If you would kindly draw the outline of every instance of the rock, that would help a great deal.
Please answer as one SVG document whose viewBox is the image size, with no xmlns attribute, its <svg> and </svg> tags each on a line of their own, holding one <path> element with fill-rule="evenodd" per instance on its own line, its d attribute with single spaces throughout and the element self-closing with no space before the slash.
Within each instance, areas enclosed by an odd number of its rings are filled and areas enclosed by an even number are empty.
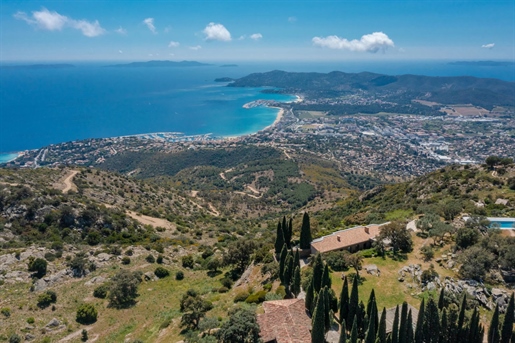
<svg viewBox="0 0 515 343">
<path fill-rule="evenodd" d="M 364 267 L 367 273 L 376 276 L 380 276 L 380 271 L 376 265 L 372 264 Z"/>
<path fill-rule="evenodd" d="M 54 318 L 45 326 L 48 328 L 54 328 L 59 326 L 60 325 L 60 321 L 55 318 Z"/>
<path fill-rule="evenodd" d="M 87 286 L 91 286 L 91 285 L 104 283 L 106 280 L 107 279 L 101 276 L 96 276 L 98 277 L 93 277 L 93 278 L 84 284 Z"/>
<path fill-rule="evenodd" d="M 442 260 L 442 258 L 436 258 L 435 261 L 436 263 L 440 263 Z"/>
<path fill-rule="evenodd" d="M 157 276 L 152 272 L 148 271 L 150 272 L 143 273 L 145 274 L 143 276 L 145 281 L 154 281 L 158 280 Z"/>
<path fill-rule="evenodd" d="M 455 267 L 454 266 L 456 265 L 456 262 L 452 260 L 449 260 L 447 263 L 447 268 L 451 269 Z"/>
<path fill-rule="evenodd" d="M 398 280 L 400 282 L 404 282 L 404 278 L 403 277 L 399 277 Z"/>
<path fill-rule="evenodd" d="M 31 325 L 26 325 L 25 328 L 25 330 L 33 330 L 35 327 Z"/>
<path fill-rule="evenodd" d="M 30 341 L 36 338 L 37 337 L 29 333 L 28 332 L 25 336 L 25 340 L 28 341 Z"/>
<path fill-rule="evenodd" d="M 425 288 L 429 291 L 434 290 L 437 288 L 434 282 L 428 282 Z"/>
<path fill-rule="evenodd" d="M 110 260 L 112 256 L 109 254 L 105 253 L 101 253 L 97 255 L 97 261 L 100 262 L 105 262 Z"/>
</svg>

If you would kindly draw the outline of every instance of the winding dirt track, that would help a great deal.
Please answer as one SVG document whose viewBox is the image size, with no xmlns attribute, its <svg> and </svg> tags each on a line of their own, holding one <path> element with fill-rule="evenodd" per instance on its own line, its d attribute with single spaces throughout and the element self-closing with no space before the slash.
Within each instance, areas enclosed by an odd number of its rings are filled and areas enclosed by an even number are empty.
<svg viewBox="0 0 515 343">
<path fill-rule="evenodd" d="M 66 193 L 73 189 L 74 190 L 76 190 L 76 186 L 74 185 L 72 181 L 75 176 L 75 175 L 79 173 L 79 171 L 75 170 L 71 170 L 64 180 L 63 182 L 65 186 L 65 188 L 61 191 L 64 193 Z"/>
</svg>

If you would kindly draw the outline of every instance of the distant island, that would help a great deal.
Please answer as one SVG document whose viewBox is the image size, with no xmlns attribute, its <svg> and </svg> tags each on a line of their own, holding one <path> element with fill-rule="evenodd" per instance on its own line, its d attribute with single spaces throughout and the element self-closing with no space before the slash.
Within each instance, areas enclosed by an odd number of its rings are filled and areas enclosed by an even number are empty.
<svg viewBox="0 0 515 343">
<path fill-rule="evenodd" d="M 235 79 L 228 77 L 224 77 L 220 78 L 217 78 L 213 81 L 218 82 L 231 82 L 235 80 Z"/>
<path fill-rule="evenodd" d="M 515 61 L 457 61 L 453 62 L 449 62 L 448 64 L 453 65 L 474 66 L 496 67 L 503 66 L 511 66 L 515 65 Z"/>
<path fill-rule="evenodd" d="M 184 61 L 176 62 L 178 61 L 158 60 L 151 60 L 153 61 L 141 62 L 134 62 L 125 64 L 121 64 L 111 65 L 107 67 L 122 67 L 139 68 L 168 67 L 192 67 L 205 66 L 209 66 L 212 64 L 207 64 L 194 61 Z"/>
<path fill-rule="evenodd" d="M 71 68 L 75 67 L 74 65 L 70 64 L 32 64 L 30 65 L 1 65 L 0 68 L 5 69 L 58 69 Z"/>
<path fill-rule="evenodd" d="M 223 65 L 219 66 L 221 67 L 238 67 L 238 65 L 236 64 L 225 64 Z"/>
</svg>

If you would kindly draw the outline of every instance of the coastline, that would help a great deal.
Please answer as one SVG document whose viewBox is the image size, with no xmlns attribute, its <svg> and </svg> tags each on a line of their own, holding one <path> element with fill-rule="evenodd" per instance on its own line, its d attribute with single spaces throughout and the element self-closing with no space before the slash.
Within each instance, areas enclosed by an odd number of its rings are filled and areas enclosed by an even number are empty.
<svg viewBox="0 0 515 343">
<path fill-rule="evenodd" d="M 14 161 L 20 157 L 24 155 L 24 152 L 13 152 L 9 153 L 0 153 L 0 165 L 2 164 L 6 164 L 10 162 Z M 4 157 L 5 159 L 5 160 L 3 159 Z"/>
</svg>

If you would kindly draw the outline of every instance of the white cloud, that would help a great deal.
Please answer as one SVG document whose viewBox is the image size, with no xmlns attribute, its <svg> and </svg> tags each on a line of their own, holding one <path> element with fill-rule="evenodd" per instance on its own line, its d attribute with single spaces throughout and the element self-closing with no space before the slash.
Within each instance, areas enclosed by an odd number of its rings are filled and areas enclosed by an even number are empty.
<svg viewBox="0 0 515 343">
<path fill-rule="evenodd" d="M 293 23 L 297 21 L 297 18 L 293 16 L 292 16 L 288 18 L 288 22 Z"/>
<path fill-rule="evenodd" d="M 259 40 L 263 37 L 262 34 L 258 33 L 254 33 L 256 34 L 253 34 L 249 37 L 254 40 Z"/>
<path fill-rule="evenodd" d="M 168 45 L 169 48 L 174 48 L 179 46 L 181 44 L 178 42 L 174 41 L 170 41 L 170 43 Z"/>
<path fill-rule="evenodd" d="M 127 33 L 126 29 L 125 29 L 120 26 L 119 28 L 115 30 L 115 32 L 122 35 L 126 35 Z"/>
<path fill-rule="evenodd" d="M 196 51 L 201 49 L 202 47 L 199 45 L 195 46 L 190 46 L 189 49 L 192 50 Z"/>
<path fill-rule="evenodd" d="M 143 20 L 143 22 L 153 34 L 157 34 L 156 27 L 154 25 L 154 18 L 147 18 Z"/>
<path fill-rule="evenodd" d="M 488 49 L 493 49 L 495 45 L 494 43 L 491 43 L 483 45 L 480 47 Z"/>
<path fill-rule="evenodd" d="M 346 39 L 334 35 L 326 37 L 314 37 L 312 40 L 313 44 L 318 46 L 325 47 L 332 49 L 341 49 L 359 52 L 368 52 L 375 53 L 379 51 L 386 51 L 390 47 L 394 47 L 394 43 L 384 32 L 375 32 L 371 34 L 363 35 L 359 41 L 355 39 L 350 41 Z"/>
<path fill-rule="evenodd" d="M 211 22 L 206 27 L 202 32 L 206 35 L 205 39 L 208 40 L 231 41 L 231 35 L 229 31 L 221 24 L 219 24 Z"/>
<path fill-rule="evenodd" d="M 61 30 L 65 27 L 70 27 L 81 31 L 86 37 L 95 37 L 104 34 L 106 31 L 101 26 L 98 20 L 91 22 L 84 20 L 76 20 L 60 14 L 54 11 L 50 11 L 43 7 L 41 11 L 33 11 L 32 16 L 28 16 L 25 12 L 18 12 L 14 14 L 14 18 L 27 22 L 28 24 L 36 26 L 41 29 L 51 31 Z"/>
</svg>

